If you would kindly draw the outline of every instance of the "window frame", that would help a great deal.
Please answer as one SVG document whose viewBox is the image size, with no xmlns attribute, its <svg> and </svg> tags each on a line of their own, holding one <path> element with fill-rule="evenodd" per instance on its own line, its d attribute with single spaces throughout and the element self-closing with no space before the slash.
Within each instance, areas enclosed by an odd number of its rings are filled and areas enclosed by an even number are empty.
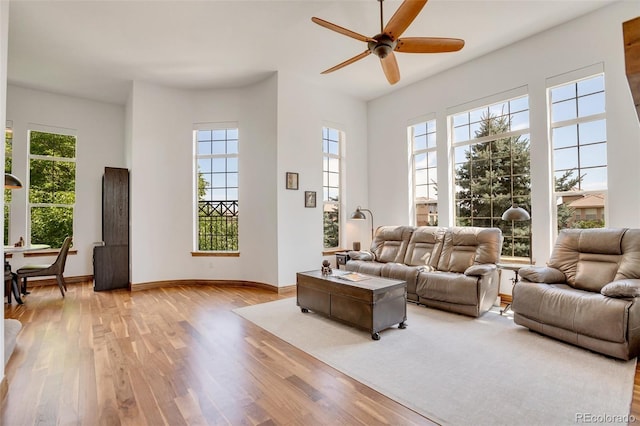
<svg viewBox="0 0 640 426">
<path fill-rule="evenodd" d="M 27 182 L 22 184 L 27 188 L 27 217 L 26 244 L 39 243 L 32 241 L 33 223 L 32 221 L 34 208 L 70 208 L 72 217 L 71 234 L 73 236 L 76 222 L 75 207 L 77 199 L 77 171 L 78 141 L 77 130 L 71 129 L 40 125 L 29 123 L 27 133 Z M 31 176 L 32 173 L 31 166 L 31 160 L 72 163 L 74 164 L 74 186 L 73 190 L 74 194 L 74 204 L 52 203 L 35 203 L 31 201 L 31 193 L 32 189 Z M 70 137 L 74 138 L 74 157 L 61 157 L 36 154 L 32 154 L 31 150 L 32 146 L 32 132 L 37 132 Z M 59 248 L 52 245 L 52 248 Z"/>
<path fill-rule="evenodd" d="M 345 131 L 335 125 L 326 124 L 322 126 L 322 208 L 323 252 L 339 250 L 341 249 L 344 231 L 343 216 L 342 212 L 343 184 L 342 180 L 343 176 L 343 152 L 346 136 Z M 335 246 L 327 247 L 325 243 L 326 228 L 325 224 L 328 208 L 336 212 L 337 224 L 338 229 Z M 331 190 L 337 188 L 337 200 L 329 200 L 330 196 Z M 332 161 L 337 161 L 337 172 L 331 170 L 329 167 Z M 328 149 L 331 143 L 338 144 L 334 152 Z M 337 139 L 330 139 L 332 131 L 337 133 Z M 333 184 L 330 174 L 337 174 L 333 180 L 337 182 L 337 186 Z"/>
<path fill-rule="evenodd" d="M 572 72 L 555 78 L 547 79 L 546 91 L 547 95 L 547 109 L 549 132 L 549 143 L 552 180 L 552 196 L 558 206 L 562 205 L 561 199 L 565 197 L 573 197 L 595 195 L 602 195 L 604 205 L 603 220 L 603 226 L 606 226 L 606 219 L 609 215 L 608 190 L 608 156 L 605 165 L 587 166 L 581 166 L 580 150 L 581 146 L 590 146 L 603 145 L 606 153 L 608 147 L 606 101 L 606 75 L 600 63 L 596 65 Z M 592 169 L 603 166 L 606 172 L 605 189 L 586 189 L 580 188 L 574 191 L 557 191 L 555 186 L 557 172 L 555 151 L 575 148 L 577 153 L 577 175 L 580 176 L 583 169 Z M 575 84 L 576 88 L 575 97 L 566 98 L 560 101 L 574 100 L 576 108 L 576 117 L 563 120 L 554 121 L 553 115 L 554 111 L 554 104 L 559 103 L 552 100 L 552 90 Z M 580 144 L 580 125 L 599 122 L 604 121 L 604 141 Z M 586 96 L 590 96 L 597 93 L 602 93 L 604 112 L 579 116 L 579 98 Z M 554 148 L 554 129 L 566 128 L 576 125 L 576 144 L 559 148 Z M 581 82 L 593 79 L 602 77 L 602 90 L 598 92 L 591 92 L 581 96 L 577 90 L 577 85 Z M 573 226 L 560 228 L 562 224 L 559 219 L 558 208 L 553 211 L 555 225 L 552 229 L 556 238 L 560 229 L 567 229 Z M 586 217 L 578 219 L 578 211 L 574 210 L 571 214 L 571 223 L 589 221 Z M 572 169 L 561 169 L 569 172 Z"/>
<path fill-rule="evenodd" d="M 8 161 L 13 159 L 13 122 L 10 120 L 6 120 L 5 131 L 5 173 L 12 173 L 12 161 Z M 12 190 L 4 188 L 4 245 L 9 245 L 11 229 L 10 222 L 11 224 L 11 214 Z"/>
<path fill-rule="evenodd" d="M 438 150 L 437 131 L 437 121 L 434 114 L 429 118 L 423 119 L 413 124 L 409 125 L 407 129 L 409 142 L 410 164 L 411 181 L 410 186 L 410 196 L 412 203 L 413 212 L 412 217 L 413 225 L 418 226 L 438 226 L 438 198 L 436 193 L 435 198 L 429 198 L 431 185 L 435 187 L 434 191 L 437 191 L 438 180 L 437 173 L 438 166 L 437 161 Z M 418 216 L 419 212 L 418 203 L 418 186 L 425 186 L 427 191 L 427 196 L 424 202 L 419 204 L 428 206 L 427 219 L 427 223 L 420 223 Z M 421 155 L 425 155 L 426 164 L 424 168 L 417 169 L 416 158 Z M 425 147 L 421 149 L 416 149 L 416 137 L 425 137 Z M 427 183 L 420 183 L 417 174 L 418 170 L 424 170 L 427 178 Z M 416 134 L 416 127 L 424 125 L 425 133 Z M 434 140 L 433 144 L 428 143 L 431 135 Z M 435 205 L 435 212 L 431 207 Z M 430 164 L 430 158 L 434 160 Z M 433 184 L 428 182 L 433 180 Z"/>
<path fill-rule="evenodd" d="M 198 123 L 194 125 L 192 134 L 193 164 L 193 244 L 192 256 L 217 256 L 230 257 L 239 256 L 240 250 L 240 220 L 239 216 L 240 174 L 240 129 L 237 122 L 214 122 L 210 123 Z M 235 246 L 229 250 L 205 250 L 200 248 L 200 201 L 221 202 L 235 202 L 230 205 L 220 206 L 220 209 L 230 212 L 232 217 L 231 226 L 235 228 L 235 234 L 230 237 L 235 240 Z M 227 159 L 236 158 L 237 168 L 235 172 L 229 172 L 226 168 L 224 173 L 214 172 L 212 162 L 212 174 L 225 174 L 225 187 L 213 187 L 209 188 L 224 188 L 225 194 L 225 200 L 199 200 L 199 160 L 204 159 L 225 158 L 225 164 Z M 237 144 L 236 153 L 199 153 L 199 132 L 204 131 L 216 132 L 222 130 L 236 132 L 237 139 L 229 138 L 225 134 L 225 152 L 229 142 L 235 140 Z M 229 173 L 236 173 L 236 186 L 228 186 Z M 238 199 L 232 200 L 227 199 L 229 189 L 236 189 Z M 229 234 L 224 237 L 229 239 Z M 209 140 L 213 144 L 213 138 Z M 227 227 L 230 222 L 226 222 Z"/>
<path fill-rule="evenodd" d="M 501 198 L 490 193 L 490 217 L 477 217 L 477 221 L 490 221 L 486 224 L 474 223 L 474 217 L 460 218 L 459 213 L 459 193 L 462 188 L 458 184 L 457 179 L 458 167 L 470 161 L 458 162 L 456 158 L 456 149 L 465 148 L 475 145 L 487 144 L 504 139 L 509 139 L 509 154 L 510 172 L 507 176 L 510 182 L 509 199 L 509 205 L 518 205 L 526 210 L 531 214 L 531 116 L 530 96 L 525 87 L 488 97 L 483 100 L 475 101 L 464 108 L 448 111 L 447 119 L 451 153 L 452 186 L 453 220 L 456 226 L 463 226 L 458 222 L 465 219 L 470 220 L 469 226 L 487 226 L 496 227 L 501 229 L 506 242 L 510 241 L 509 245 L 503 243 L 503 250 L 502 257 L 517 260 L 531 259 L 533 233 L 530 221 L 517 222 L 509 223 L 501 220 L 501 216 L 508 207 L 501 211 L 495 211 L 495 204 Z M 528 145 L 528 180 L 529 190 L 527 195 L 514 194 L 514 177 L 525 175 L 520 174 L 514 175 L 513 162 L 513 143 L 523 137 Z M 492 117 L 505 117 L 509 120 L 509 131 L 477 137 L 471 135 L 482 128 L 484 122 Z M 512 118 L 517 114 L 526 113 L 526 124 L 521 127 L 517 122 L 512 129 Z M 515 255 L 516 243 L 523 242 L 527 248 L 528 255 Z M 466 126 L 468 138 L 456 140 L 456 130 Z M 501 105 L 507 105 L 509 110 L 496 116 L 491 112 Z M 521 101 L 526 103 L 526 108 L 512 109 L 512 104 Z M 460 116 L 467 114 L 467 121 L 456 122 Z M 512 247 L 510 253 L 503 253 L 508 247 Z M 479 114 L 479 118 L 473 122 L 472 117 Z M 492 150 L 488 161 L 493 161 Z M 489 114 L 485 119 L 483 109 Z M 511 230 L 508 234 L 505 230 Z"/>
</svg>

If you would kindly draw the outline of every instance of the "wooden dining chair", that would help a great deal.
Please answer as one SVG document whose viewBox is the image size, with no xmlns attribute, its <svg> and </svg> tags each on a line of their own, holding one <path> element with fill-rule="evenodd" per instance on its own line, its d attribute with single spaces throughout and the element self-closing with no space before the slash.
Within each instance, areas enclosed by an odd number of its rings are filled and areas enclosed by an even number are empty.
<svg viewBox="0 0 640 426">
<path fill-rule="evenodd" d="M 65 267 L 67 255 L 72 242 L 72 236 L 67 236 L 64 241 L 56 259 L 55 262 L 49 265 L 26 265 L 19 268 L 16 272 L 18 279 L 22 279 L 22 293 L 27 295 L 27 277 L 44 276 L 55 276 L 63 298 L 67 289 L 63 274 Z"/>
</svg>

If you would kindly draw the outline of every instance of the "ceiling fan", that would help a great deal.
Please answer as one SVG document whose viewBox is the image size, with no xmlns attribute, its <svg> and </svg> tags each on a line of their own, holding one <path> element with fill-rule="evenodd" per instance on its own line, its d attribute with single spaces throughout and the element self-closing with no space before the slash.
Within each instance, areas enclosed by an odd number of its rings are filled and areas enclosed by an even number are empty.
<svg viewBox="0 0 640 426">
<path fill-rule="evenodd" d="M 393 85 L 400 80 L 400 74 L 394 51 L 406 53 L 441 53 L 459 51 L 464 45 L 464 40 L 452 38 L 428 37 L 415 37 L 399 38 L 413 21 L 425 5 L 428 0 L 405 0 L 400 6 L 387 24 L 383 26 L 383 0 L 378 0 L 380 4 L 380 22 L 381 32 L 373 37 L 368 37 L 313 16 L 312 21 L 321 26 L 347 36 L 368 43 L 367 50 L 337 65 L 320 73 L 325 74 L 335 71 L 366 57 L 372 53 L 376 54 L 380 59 L 383 71 L 389 83 Z"/>
</svg>

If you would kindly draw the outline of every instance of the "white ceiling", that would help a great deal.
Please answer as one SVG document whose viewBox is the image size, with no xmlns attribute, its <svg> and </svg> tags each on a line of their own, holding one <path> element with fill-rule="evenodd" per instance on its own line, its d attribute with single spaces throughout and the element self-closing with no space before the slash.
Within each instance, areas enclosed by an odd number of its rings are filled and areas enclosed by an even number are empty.
<svg viewBox="0 0 640 426">
<path fill-rule="evenodd" d="M 366 44 L 315 25 L 310 19 L 316 16 L 368 36 L 378 34 L 380 27 L 378 0 L 292 0 L 118 1 L 51 1 L 12 0 L 10 4 L 10 25 L 8 73 L 10 83 L 44 90 L 111 102 L 125 103 L 132 80 L 144 80 L 171 87 L 190 89 L 237 87 L 261 80 L 275 71 L 296 73 L 313 83 L 348 93 L 365 100 L 372 99 L 604 6 L 613 0 L 430 0 L 403 36 L 432 36 L 462 38 L 467 43 L 460 52 L 441 54 L 397 54 L 402 80 L 392 87 L 387 83 L 377 58 L 373 55 L 326 76 L 319 73 L 365 50 Z M 384 18 L 385 24 L 402 2 L 398 0 L 385 0 Z"/>
</svg>

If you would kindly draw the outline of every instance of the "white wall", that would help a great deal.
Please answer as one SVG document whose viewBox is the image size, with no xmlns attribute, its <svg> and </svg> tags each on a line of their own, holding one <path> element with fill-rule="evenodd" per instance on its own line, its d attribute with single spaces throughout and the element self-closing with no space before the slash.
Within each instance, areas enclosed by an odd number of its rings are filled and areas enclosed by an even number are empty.
<svg viewBox="0 0 640 426">
<path fill-rule="evenodd" d="M 435 113 L 437 118 L 439 148 L 438 166 L 440 224 L 450 226 L 452 216 L 450 192 L 443 189 L 444 183 L 451 180 L 452 172 L 449 149 L 442 142 L 447 141 L 446 112 L 448 108 L 522 86 L 528 86 L 531 112 L 532 209 L 534 254 L 538 264 L 545 264 L 556 236 L 551 230 L 550 215 L 555 206 L 552 201 L 547 131 L 545 79 L 597 63 L 605 63 L 608 153 L 609 207 L 608 227 L 640 227 L 640 192 L 636 190 L 640 177 L 640 129 L 624 71 L 624 54 L 621 22 L 640 16 L 640 2 L 623 1 L 517 43 L 373 101 L 369 103 L 368 125 L 369 143 L 369 203 L 381 224 L 403 224 L 409 222 L 408 161 L 406 127 L 412 118 Z M 502 285 L 501 292 L 510 293 L 509 286 Z"/>
<path fill-rule="evenodd" d="M 275 75 L 258 84 L 237 89 L 200 91 L 196 92 L 171 89 L 143 82 L 135 82 L 129 107 L 131 111 L 131 244 L 132 284 L 181 279 L 246 280 L 277 285 L 276 235 L 275 231 L 276 215 L 275 191 L 276 185 L 276 97 L 277 79 Z M 194 124 L 204 122 L 237 122 L 239 127 L 240 215 L 240 257 L 192 257 L 193 245 L 193 158 L 192 135 Z"/>
<path fill-rule="evenodd" d="M 32 124 L 56 128 L 75 129 L 77 136 L 76 202 L 74 212 L 74 239 L 73 248 L 77 251 L 77 255 L 70 255 L 67 261 L 65 274 L 69 276 L 93 275 L 93 243 L 102 240 L 101 219 L 101 181 L 105 166 L 116 167 L 124 167 L 124 126 L 125 110 L 123 106 L 77 98 L 9 85 L 7 100 L 7 119 L 13 121 L 13 148 L 12 171 L 18 177 L 25 181 L 28 174 L 28 131 Z M 26 211 L 27 207 L 27 190 L 14 190 L 12 194 L 11 219 L 9 234 L 11 241 L 16 241 L 22 236 L 27 237 Z M 26 262 L 21 254 L 14 254 L 11 263 L 14 270 Z M 45 263 L 54 261 L 55 257 L 37 258 L 37 263 Z"/>
<path fill-rule="evenodd" d="M 277 165 L 278 216 L 277 220 L 278 262 L 278 283 L 282 286 L 295 284 L 295 272 L 318 269 L 323 261 L 322 192 L 322 126 L 329 126 L 344 131 L 346 136 L 344 151 L 343 184 L 346 189 L 340 206 L 345 232 L 343 236 L 343 247 L 350 247 L 353 240 L 361 241 L 364 248 L 369 246 L 370 240 L 369 223 L 347 221 L 348 216 L 359 205 L 366 207 L 368 203 L 366 165 L 367 161 L 366 104 L 362 101 L 312 85 L 295 75 L 280 72 L 278 80 L 278 142 Z M 299 172 L 299 190 L 285 190 L 285 172 Z M 304 208 L 304 191 L 317 191 L 317 208 Z"/>
</svg>

